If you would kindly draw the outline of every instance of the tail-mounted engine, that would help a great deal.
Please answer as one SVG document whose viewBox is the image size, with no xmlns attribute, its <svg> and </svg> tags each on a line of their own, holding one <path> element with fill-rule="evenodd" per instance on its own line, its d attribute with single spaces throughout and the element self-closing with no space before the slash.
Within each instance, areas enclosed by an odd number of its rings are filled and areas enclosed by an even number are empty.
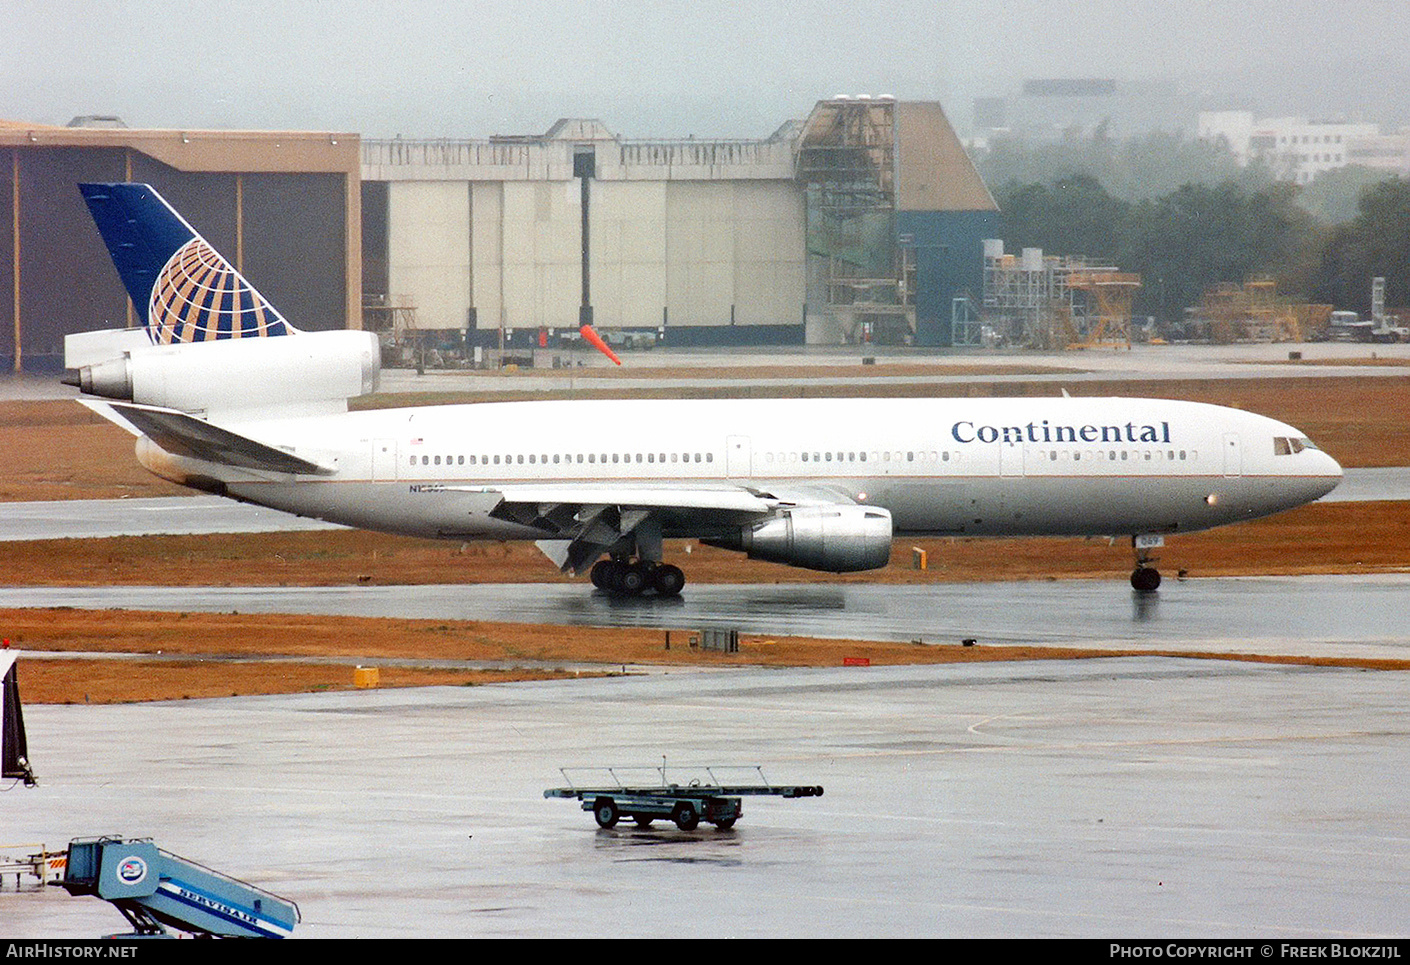
<svg viewBox="0 0 1410 965">
<path fill-rule="evenodd" d="M 355 331 L 305 332 L 291 337 L 234 339 L 186 344 L 152 345 L 128 349 L 116 357 L 76 367 L 76 373 L 65 380 L 88 394 L 188 412 L 243 409 L 346 399 L 376 391 L 380 375 L 380 352 L 375 334 Z"/>
</svg>

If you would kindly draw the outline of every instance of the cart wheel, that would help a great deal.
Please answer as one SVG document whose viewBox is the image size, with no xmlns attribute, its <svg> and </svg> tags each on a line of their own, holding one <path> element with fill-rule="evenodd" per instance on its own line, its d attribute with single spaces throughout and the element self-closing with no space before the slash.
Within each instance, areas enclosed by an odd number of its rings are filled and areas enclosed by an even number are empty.
<svg viewBox="0 0 1410 965">
<path fill-rule="evenodd" d="M 681 803 L 675 809 L 673 818 L 678 828 L 683 831 L 691 831 L 697 828 L 700 820 L 698 812 L 691 803 Z"/>
<path fill-rule="evenodd" d="M 646 829 L 652 826 L 654 819 L 652 816 L 646 815 L 638 815 L 634 817 L 635 824 L 640 828 Z"/>
<path fill-rule="evenodd" d="M 734 825 L 737 819 L 733 818 L 726 819 L 723 819 L 716 822 L 716 828 L 721 831 L 725 831 L 730 830 Z"/>
<path fill-rule="evenodd" d="M 619 822 L 620 813 L 614 801 L 609 798 L 599 798 L 594 805 L 594 815 L 599 826 L 603 828 L 612 828 Z"/>
</svg>

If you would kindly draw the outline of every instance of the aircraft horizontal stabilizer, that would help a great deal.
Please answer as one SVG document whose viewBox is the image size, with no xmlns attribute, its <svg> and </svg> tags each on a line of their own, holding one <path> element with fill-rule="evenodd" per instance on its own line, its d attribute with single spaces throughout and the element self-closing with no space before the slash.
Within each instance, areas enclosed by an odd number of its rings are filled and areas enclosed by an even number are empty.
<svg viewBox="0 0 1410 965">
<path fill-rule="evenodd" d="M 235 467 L 281 473 L 331 475 L 333 470 L 175 410 L 121 403 L 108 403 L 108 407 L 167 452 L 177 455 Z"/>
</svg>

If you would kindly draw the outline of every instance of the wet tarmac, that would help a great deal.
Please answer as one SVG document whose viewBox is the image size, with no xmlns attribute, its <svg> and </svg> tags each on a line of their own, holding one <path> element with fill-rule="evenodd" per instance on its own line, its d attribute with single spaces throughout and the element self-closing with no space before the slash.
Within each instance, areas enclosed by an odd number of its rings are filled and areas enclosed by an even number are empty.
<svg viewBox="0 0 1410 965">
<path fill-rule="evenodd" d="M 1410 815 L 1403 803 L 1410 751 L 1406 674 L 1154 657 L 1100 660 L 922 667 L 664 672 L 562 682 L 188 701 L 122 706 L 26 706 L 31 753 L 42 786 L 5 788 L 0 854 L 102 833 L 152 836 L 162 846 L 297 900 L 304 915 L 294 937 L 1122 937 L 1285 938 L 1403 936 L 1410 916 Z M 961 642 L 1410 657 L 1410 575 L 1174 580 L 1151 599 L 1134 596 L 1124 581 L 997 584 L 692 586 L 681 601 L 614 601 L 579 585 L 292 588 L 0 588 L 0 605 L 416 616 L 609 626 L 696 627 L 956 645 Z M 750 801 L 733 831 L 600 830 L 571 802 L 543 800 L 562 765 L 656 765 L 664 754 L 672 764 L 760 764 L 774 781 L 825 785 L 823 799 Z M 281 518 L 205 521 L 246 506 L 192 500 L 124 501 L 103 524 L 83 506 L 3 514 L 5 531 L 85 536 L 302 524 Z M 1232 351 L 1097 353 L 1056 357 L 1109 378 L 1404 374 L 1400 369 L 1282 365 L 1286 347 L 1251 346 Z M 0 932 L 7 937 L 90 937 L 126 929 L 120 914 L 100 901 L 51 890 L 16 893 L 12 880 L 0 890 Z M 1336 496 L 1402 500 L 1410 486 L 1400 471 L 1348 477 Z M 0 398 L 65 397 L 48 386 L 0 379 Z M 390 391 L 467 383 L 394 373 Z M 1366 356 L 1367 346 L 1297 346 L 1307 355 Z"/>
<path fill-rule="evenodd" d="M 693 585 L 678 599 L 614 599 L 584 583 L 328 587 L 198 587 L 0 588 L 0 608 L 61 606 L 94 609 L 313 614 L 486 621 L 577 626 L 677 629 L 726 628 L 757 635 L 784 635 L 956 645 L 968 638 L 987 645 L 1030 645 L 1410 659 L 1410 577 L 1410 573 L 1367 576 L 1312 576 L 1167 580 L 1155 595 L 1135 594 L 1125 581 L 1043 581 L 910 585 L 843 584 Z"/>
<path fill-rule="evenodd" d="M 2 853 L 25 841 L 61 847 L 72 837 L 109 833 L 152 836 L 158 845 L 296 900 L 303 915 L 293 937 L 1116 937 L 1281 938 L 1403 936 L 1410 916 L 1410 817 L 1402 779 L 1410 768 L 1410 717 L 1403 674 L 1170 659 L 1121 659 L 961 666 L 664 674 L 562 682 L 98 706 L 27 706 L 31 754 L 42 786 L 5 793 Z M 560 765 L 659 765 L 664 754 L 670 764 L 759 764 L 774 782 L 823 784 L 822 799 L 748 799 L 734 830 L 600 829 L 572 801 L 543 800 L 542 789 L 562 784 Z M 118 912 L 95 898 L 71 898 L 60 889 L 15 893 L 12 881 L 0 893 L 0 931 L 7 937 L 92 937 L 126 929 Z"/>
</svg>

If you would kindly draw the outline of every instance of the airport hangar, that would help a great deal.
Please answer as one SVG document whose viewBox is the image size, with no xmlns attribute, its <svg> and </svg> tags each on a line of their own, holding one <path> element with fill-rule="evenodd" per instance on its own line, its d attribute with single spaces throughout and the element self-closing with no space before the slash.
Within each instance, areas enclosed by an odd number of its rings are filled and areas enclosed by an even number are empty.
<svg viewBox="0 0 1410 965">
<path fill-rule="evenodd" d="M 626 140 L 594 120 L 561 120 L 544 134 L 471 140 L 367 139 L 351 133 L 136 130 L 118 126 L 49 127 L 0 120 L 0 211 L 11 230 L 0 232 L 0 302 L 9 308 L 12 324 L 0 327 L 0 352 L 15 370 L 60 368 L 63 335 L 134 319 L 74 184 L 80 181 L 149 181 L 299 327 L 405 329 L 464 347 L 533 346 L 592 321 L 602 331 L 632 330 L 670 346 L 837 344 L 852 341 L 949 345 L 953 299 L 983 287 L 983 239 L 998 234 L 998 211 L 938 103 L 841 96 L 818 102 L 805 120 L 788 122 L 766 139 Z"/>
</svg>

